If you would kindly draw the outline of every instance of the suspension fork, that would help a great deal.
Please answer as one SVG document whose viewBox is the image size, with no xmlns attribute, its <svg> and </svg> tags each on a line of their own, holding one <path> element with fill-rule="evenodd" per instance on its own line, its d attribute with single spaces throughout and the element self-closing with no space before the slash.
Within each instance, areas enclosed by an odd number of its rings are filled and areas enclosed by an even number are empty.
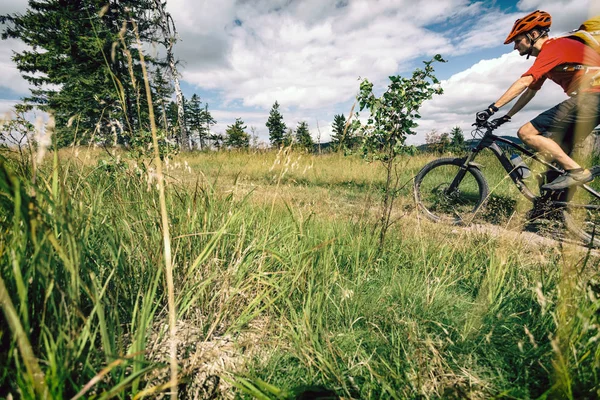
<svg viewBox="0 0 600 400">
<path fill-rule="evenodd" d="M 470 164 L 475 158 L 478 152 L 477 149 L 475 149 L 466 157 L 464 162 L 457 174 L 450 185 L 446 190 L 446 195 L 452 194 L 458 187 L 464 178 L 468 170 Z"/>
</svg>

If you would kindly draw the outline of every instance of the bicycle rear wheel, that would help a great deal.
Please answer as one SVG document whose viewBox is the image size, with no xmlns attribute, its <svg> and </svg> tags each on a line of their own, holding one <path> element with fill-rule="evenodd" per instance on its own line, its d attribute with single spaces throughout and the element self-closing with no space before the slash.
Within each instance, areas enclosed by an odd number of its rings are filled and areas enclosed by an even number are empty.
<svg viewBox="0 0 600 400">
<path fill-rule="evenodd" d="M 594 209 L 579 207 L 576 205 L 587 205 L 600 208 L 600 200 L 582 188 L 577 188 L 577 192 L 574 195 L 570 205 L 563 210 L 564 223 L 566 228 L 578 239 L 582 241 L 585 245 L 593 247 L 600 247 L 600 209 Z"/>
<path fill-rule="evenodd" d="M 429 163 L 415 176 L 414 190 L 415 202 L 426 217 L 436 222 L 445 222 L 457 224 L 463 224 L 471 222 L 475 213 L 483 204 L 487 198 L 489 190 L 486 180 L 480 171 L 474 167 L 469 167 L 456 189 L 449 193 L 448 189 L 461 170 L 464 160 L 459 158 L 442 158 Z"/>
</svg>

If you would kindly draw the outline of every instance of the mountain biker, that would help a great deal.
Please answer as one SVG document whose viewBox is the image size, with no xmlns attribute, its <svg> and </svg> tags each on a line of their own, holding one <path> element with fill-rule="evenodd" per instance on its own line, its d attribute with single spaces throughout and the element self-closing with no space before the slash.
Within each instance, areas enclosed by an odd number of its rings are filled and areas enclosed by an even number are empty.
<svg viewBox="0 0 600 400">
<path fill-rule="evenodd" d="M 505 123 L 531 101 L 546 80 L 549 79 L 560 85 L 570 98 L 542 113 L 519 129 L 518 136 L 523 142 L 538 152 L 548 156 L 562 166 L 566 172 L 541 188 L 548 190 L 560 190 L 589 182 L 594 179 L 591 171 L 583 168 L 568 155 L 573 149 L 573 145 L 585 139 L 600 122 L 600 54 L 581 42 L 568 37 L 549 38 L 548 33 L 551 23 L 551 16 L 546 12 L 537 10 L 516 21 L 504 44 L 514 43 L 514 48 L 522 56 L 532 56 L 537 57 L 531 68 L 515 81 L 501 97 L 484 110 L 476 114 L 477 123 L 485 122 L 499 109 L 521 94 L 517 101 L 505 116 L 491 120 L 492 127 L 496 128 Z"/>
</svg>

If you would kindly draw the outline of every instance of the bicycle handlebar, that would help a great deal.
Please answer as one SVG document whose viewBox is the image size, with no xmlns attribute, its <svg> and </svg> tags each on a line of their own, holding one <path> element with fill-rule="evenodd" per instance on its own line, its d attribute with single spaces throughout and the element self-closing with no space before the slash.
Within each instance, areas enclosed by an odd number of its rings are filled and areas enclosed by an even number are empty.
<svg viewBox="0 0 600 400">
<path fill-rule="evenodd" d="M 476 128 L 485 128 L 487 129 L 494 130 L 498 127 L 496 127 L 493 125 L 487 120 L 480 120 L 480 121 L 473 123 L 472 126 L 476 126 Z"/>
</svg>

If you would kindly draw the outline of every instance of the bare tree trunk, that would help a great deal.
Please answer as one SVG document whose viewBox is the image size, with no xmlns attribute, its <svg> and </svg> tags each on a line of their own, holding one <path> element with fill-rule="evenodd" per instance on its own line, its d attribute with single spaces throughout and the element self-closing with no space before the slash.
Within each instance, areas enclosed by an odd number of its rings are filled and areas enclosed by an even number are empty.
<svg viewBox="0 0 600 400">
<path fill-rule="evenodd" d="M 165 11 L 163 3 L 159 0 L 154 0 L 155 7 L 160 16 L 161 21 L 160 25 L 164 38 L 164 43 L 167 53 L 167 61 L 174 84 L 176 95 L 176 100 L 178 108 L 178 118 L 180 134 L 180 143 L 182 151 L 188 151 L 190 150 L 188 133 L 186 128 L 185 119 L 183 94 L 181 90 L 175 59 L 173 55 L 173 47 L 177 39 L 177 33 L 173 22 L 169 14 Z"/>
<path fill-rule="evenodd" d="M 318 149 L 318 153 L 321 154 L 321 132 L 319 127 L 318 118 L 316 119 L 318 134 L 317 133 Z"/>
</svg>

